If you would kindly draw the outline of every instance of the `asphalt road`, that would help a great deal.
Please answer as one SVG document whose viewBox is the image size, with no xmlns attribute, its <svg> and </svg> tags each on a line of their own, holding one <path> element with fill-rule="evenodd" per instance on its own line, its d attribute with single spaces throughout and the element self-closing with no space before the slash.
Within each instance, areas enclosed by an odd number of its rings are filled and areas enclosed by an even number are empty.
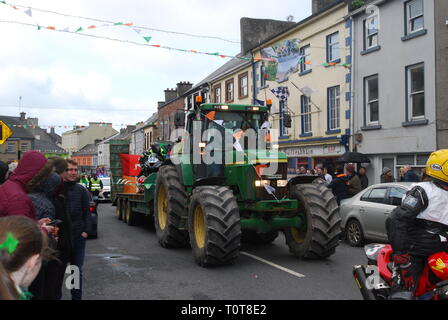
<svg viewBox="0 0 448 320">
<path fill-rule="evenodd" d="M 154 228 L 148 224 L 131 228 L 115 217 L 115 208 L 108 203 L 99 205 L 99 237 L 88 241 L 84 269 L 84 285 L 83 300 L 107 299 L 158 300 L 162 299 L 211 300 L 227 299 L 232 300 L 356 300 L 361 299 L 360 293 L 354 282 L 351 272 L 353 265 L 366 262 L 362 248 L 353 248 L 344 243 L 340 244 L 335 255 L 324 261 L 307 261 L 299 260 L 289 254 L 283 235 L 279 236 L 273 244 L 262 246 L 243 246 L 242 253 L 234 265 L 206 269 L 196 265 L 189 249 L 164 249 L 158 245 Z M 63 294 L 68 298 L 68 290 Z"/>
</svg>

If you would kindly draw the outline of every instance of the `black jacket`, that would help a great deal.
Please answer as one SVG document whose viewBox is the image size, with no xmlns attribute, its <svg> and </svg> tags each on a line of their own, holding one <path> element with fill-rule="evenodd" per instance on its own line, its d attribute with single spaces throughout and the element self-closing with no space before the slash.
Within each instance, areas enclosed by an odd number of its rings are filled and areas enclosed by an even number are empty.
<svg viewBox="0 0 448 320">
<path fill-rule="evenodd" d="M 89 233 L 88 232 L 91 228 L 90 200 L 89 194 L 86 188 L 80 184 L 76 182 L 66 182 L 64 183 L 66 203 L 66 208 L 71 220 L 72 226 L 72 233 L 73 239 L 78 239 L 83 232 Z"/>
<path fill-rule="evenodd" d="M 369 184 L 368 181 L 368 177 L 365 175 L 358 175 L 361 182 L 361 184 L 362 190 L 363 190 L 367 188 Z"/>
<path fill-rule="evenodd" d="M 336 176 L 329 185 L 328 187 L 332 190 L 334 195 L 335 195 L 338 205 L 340 205 L 341 200 L 348 198 L 348 188 L 347 183 L 348 179 L 346 175 L 341 174 Z"/>
<path fill-rule="evenodd" d="M 420 180 L 418 176 L 413 170 L 409 170 L 404 176 L 404 182 L 420 182 Z"/>
</svg>

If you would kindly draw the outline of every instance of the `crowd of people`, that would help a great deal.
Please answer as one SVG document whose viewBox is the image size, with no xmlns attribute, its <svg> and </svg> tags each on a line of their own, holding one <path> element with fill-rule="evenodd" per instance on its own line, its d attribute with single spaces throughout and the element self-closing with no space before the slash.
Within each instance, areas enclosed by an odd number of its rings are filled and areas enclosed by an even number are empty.
<svg viewBox="0 0 448 320">
<path fill-rule="evenodd" d="M 78 164 L 74 160 L 55 157 L 45 158 L 43 154 L 36 151 L 27 151 L 15 166 L 0 162 L 0 300 L 30 299 L 39 300 L 61 300 L 64 276 L 68 265 L 77 267 L 80 275 L 79 286 L 71 289 L 72 300 L 82 300 L 82 268 L 84 261 L 86 242 L 91 226 L 90 197 L 88 190 L 79 183 Z"/>
</svg>

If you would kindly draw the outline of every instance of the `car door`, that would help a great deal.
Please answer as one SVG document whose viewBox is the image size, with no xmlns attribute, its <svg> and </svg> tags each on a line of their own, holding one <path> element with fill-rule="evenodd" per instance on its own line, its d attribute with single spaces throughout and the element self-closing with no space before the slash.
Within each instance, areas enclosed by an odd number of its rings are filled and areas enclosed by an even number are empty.
<svg viewBox="0 0 448 320">
<path fill-rule="evenodd" d="M 385 226 L 385 222 L 387 218 L 388 218 L 390 214 L 397 206 L 401 205 L 402 200 L 408 190 L 405 188 L 395 186 L 393 187 L 388 187 L 386 198 L 386 207 L 388 208 L 385 212 L 383 219 L 384 223 L 381 224 L 383 224 L 383 228 L 379 231 L 379 239 L 388 240 L 386 227 Z"/>
<path fill-rule="evenodd" d="M 385 228 L 385 221 L 387 217 L 387 214 L 391 212 L 392 206 L 387 203 L 387 196 L 388 188 L 383 186 L 383 187 L 372 188 L 371 192 L 365 197 L 361 198 L 361 204 L 359 210 L 363 221 L 363 225 L 364 231 L 366 237 L 372 239 L 380 239 L 383 237 Z"/>
</svg>

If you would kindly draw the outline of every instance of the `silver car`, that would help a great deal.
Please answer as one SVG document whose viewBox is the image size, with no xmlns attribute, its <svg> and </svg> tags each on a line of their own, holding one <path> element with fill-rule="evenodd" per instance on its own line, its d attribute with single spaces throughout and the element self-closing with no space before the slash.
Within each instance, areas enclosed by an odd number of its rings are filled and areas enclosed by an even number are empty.
<svg viewBox="0 0 448 320">
<path fill-rule="evenodd" d="M 341 201 L 340 211 L 342 218 L 342 227 L 346 238 L 350 245 L 355 246 L 362 246 L 365 240 L 371 240 L 384 242 L 388 241 L 385 223 L 388 216 L 397 206 L 401 205 L 402 200 L 412 183 L 399 182 L 395 183 L 388 183 L 372 185 L 351 198 Z"/>
</svg>

